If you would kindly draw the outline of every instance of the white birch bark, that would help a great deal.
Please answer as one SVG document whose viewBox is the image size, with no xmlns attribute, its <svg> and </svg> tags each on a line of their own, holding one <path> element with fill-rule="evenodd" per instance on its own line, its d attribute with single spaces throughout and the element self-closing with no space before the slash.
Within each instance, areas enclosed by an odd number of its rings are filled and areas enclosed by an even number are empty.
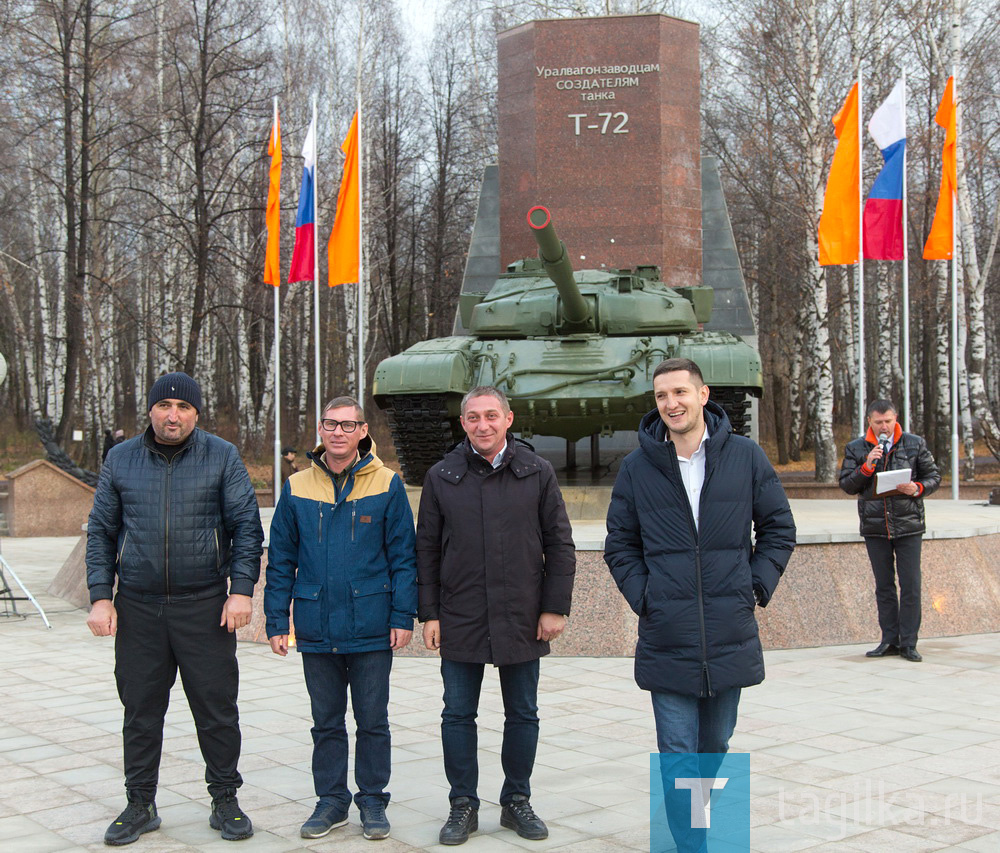
<svg viewBox="0 0 1000 853">
<path fill-rule="evenodd" d="M 814 259 L 818 259 L 818 235 L 815 228 L 809 228 L 806 249 L 810 261 L 804 297 L 807 307 L 807 325 L 804 330 L 805 344 L 814 375 L 809 387 L 813 420 L 816 481 L 833 483 L 837 470 L 837 455 L 833 430 L 833 410 L 834 398 L 829 333 L 828 294 L 825 271 Z M 818 223 L 823 203 L 823 171 L 824 165 L 819 98 L 820 66 L 817 0 L 809 0 L 805 7 L 805 31 L 800 45 L 808 104 L 808 120 L 802 125 L 802 149 L 805 153 L 807 184 L 813 191 L 811 220 Z"/>
<path fill-rule="evenodd" d="M 935 394 L 936 404 L 934 416 L 937 431 L 945 435 L 950 435 L 950 305 L 950 289 L 947 262 L 933 261 L 928 264 L 929 273 L 933 278 L 937 321 L 935 332 L 935 368 L 933 374 L 936 380 Z M 941 446 L 950 446 L 950 442 L 941 441 Z"/>
<path fill-rule="evenodd" d="M 47 277 L 43 268 L 41 225 L 42 217 L 39 202 L 39 189 L 34 170 L 33 147 L 29 144 L 27 148 L 28 167 L 27 174 L 30 217 L 31 255 L 35 264 L 39 331 L 38 340 L 33 340 L 34 346 L 31 355 L 31 383 L 29 387 L 34 398 L 33 405 L 29 406 L 33 418 L 52 416 L 58 396 L 55 392 L 56 384 L 50 372 L 55 360 L 51 356 L 54 342 L 56 338 Z M 22 339 L 26 346 L 33 336 Z"/>
<path fill-rule="evenodd" d="M 42 415 L 39 405 L 38 378 L 34 360 L 34 353 L 30 345 L 33 337 L 27 329 L 16 301 L 11 273 L 5 258 L 0 254 L 0 290 L 2 290 L 9 314 L 13 322 L 15 334 L 21 345 L 10 356 L 11 363 L 19 355 L 27 392 L 29 396 L 26 405 L 34 419 Z"/>
<path fill-rule="evenodd" d="M 874 267 L 877 299 L 875 310 L 877 320 L 876 359 L 875 369 L 877 374 L 877 394 L 880 398 L 891 399 L 894 378 L 892 366 L 893 354 L 893 341 L 898 331 L 898 325 L 895 321 L 896 300 L 894 298 L 894 288 L 890 280 L 890 269 L 885 263 L 873 263 L 868 268 Z"/>
</svg>

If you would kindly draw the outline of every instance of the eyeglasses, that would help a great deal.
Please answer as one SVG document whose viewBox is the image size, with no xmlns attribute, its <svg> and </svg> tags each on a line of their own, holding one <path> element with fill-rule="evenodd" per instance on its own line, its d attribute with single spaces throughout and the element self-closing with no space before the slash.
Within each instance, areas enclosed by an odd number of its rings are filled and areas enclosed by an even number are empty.
<svg viewBox="0 0 1000 853">
<path fill-rule="evenodd" d="M 332 433 L 339 426 L 345 434 L 353 433 L 358 427 L 367 422 L 361 421 L 354 421 L 350 420 L 340 421 L 323 418 L 320 422 L 323 429 Z"/>
</svg>

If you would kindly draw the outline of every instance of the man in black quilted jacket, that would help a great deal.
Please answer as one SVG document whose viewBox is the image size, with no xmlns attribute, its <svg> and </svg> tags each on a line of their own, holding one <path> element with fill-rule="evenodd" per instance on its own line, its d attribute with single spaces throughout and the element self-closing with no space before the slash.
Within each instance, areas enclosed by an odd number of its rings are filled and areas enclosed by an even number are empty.
<svg viewBox="0 0 1000 853">
<path fill-rule="evenodd" d="M 879 399 L 868 405 L 868 433 L 847 444 L 839 480 L 841 488 L 850 495 L 857 495 L 861 534 L 864 538 L 874 574 L 881 642 L 866 654 L 870 658 L 897 654 L 912 663 L 923 660 L 916 647 L 921 617 L 920 590 L 920 558 L 923 533 L 925 529 L 923 498 L 938 488 L 941 478 L 932 455 L 922 437 L 902 431 L 897 421 L 897 411 L 891 400 Z M 885 493 L 877 493 L 877 479 L 880 471 L 910 471 L 910 479 Z"/>
<path fill-rule="evenodd" d="M 151 424 L 145 433 L 111 448 L 101 473 L 88 523 L 86 563 L 92 609 L 87 624 L 94 636 L 115 636 L 116 682 L 124 710 L 124 767 L 128 806 L 109 827 L 103 840 L 110 845 L 127 845 L 160 825 L 155 803 L 165 713 L 178 668 L 196 725 L 212 807 L 209 823 L 229 841 L 251 837 L 252 823 L 239 807 L 235 792 L 243 782 L 237 768 L 241 742 L 237 705 L 238 679 L 235 631 L 251 619 L 253 589 L 259 575 L 263 536 L 254 490 L 236 447 L 196 427 L 203 400 L 198 384 L 185 373 L 170 373 L 155 381 L 147 397 Z"/>
</svg>

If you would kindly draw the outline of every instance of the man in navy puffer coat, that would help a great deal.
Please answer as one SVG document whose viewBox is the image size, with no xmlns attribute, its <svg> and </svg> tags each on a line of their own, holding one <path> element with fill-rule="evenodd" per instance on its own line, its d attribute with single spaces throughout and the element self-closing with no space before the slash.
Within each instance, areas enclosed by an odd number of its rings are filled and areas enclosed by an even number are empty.
<svg viewBox="0 0 1000 853">
<path fill-rule="evenodd" d="M 263 535 L 254 489 L 235 446 L 196 427 L 202 404 L 200 387 L 189 375 L 177 372 L 160 377 L 149 390 L 148 407 L 151 424 L 144 434 L 112 447 L 102 470 L 88 524 L 86 563 L 92 609 L 87 625 L 95 636 L 115 636 L 116 680 L 124 711 L 124 762 L 128 807 L 108 828 L 104 842 L 120 847 L 161 825 L 155 804 L 164 722 L 171 688 L 179 670 L 196 725 L 213 805 L 209 823 L 229 841 L 252 836 L 252 823 L 239 807 L 235 791 L 243 784 L 237 768 L 241 744 L 237 703 L 238 673 L 235 630 L 250 623 L 253 588 L 259 577 Z"/>
<path fill-rule="evenodd" d="M 751 440 L 734 434 L 723 409 L 711 401 L 696 364 L 673 358 L 659 366 L 653 376 L 658 409 L 643 416 L 639 431 L 640 447 L 625 459 L 616 481 L 607 520 L 606 561 L 620 590 L 640 619 L 634 675 L 639 686 L 656 694 L 667 693 L 690 698 L 694 709 L 712 707 L 725 693 L 763 681 L 764 669 L 754 607 L 768 604 L 795 544 L 795 528 L 787 498 L 764 452 Z M 706 744 L 724 752 L 731 730 L 708 744 L 696 717 L 690 721 L 696 737 L 675 743 L 680 733 L 657 730 L 661 751 L 703 751 Z M 701 475 L 694 471 L 701 456 Z M 757 540 L 751 544 L 751 527 Z"/>
<path fill-rule="evenodd" d="M 634 677 L 641 688 L 651 692 L 660 753 L 725 754 L 735 725 L 741 688 L 759 683 L 764 679 L 763 656 L 753 609 L 768 604 L 795 545 L 795 528 L 786 495 L 763 451 L 751 440 L 735 434 L 723 409 L 711 401 L 699 367 L 691 360 L 672 358 L 655 368 L 653 383 L 657 409 L 644 416 L 639 427 L 640 447 L 624 460 L 616 480 L 607 519 L 605 559 L 622 594 L 640 618 Z M 668 799 L 668 819 L 680 850 L 703 850 L 704 837 L 680 835 L 676 823 L 678 812 Z M 713 778 L 720 760 L 704 762 L 694 776 Z"/>
</svg>

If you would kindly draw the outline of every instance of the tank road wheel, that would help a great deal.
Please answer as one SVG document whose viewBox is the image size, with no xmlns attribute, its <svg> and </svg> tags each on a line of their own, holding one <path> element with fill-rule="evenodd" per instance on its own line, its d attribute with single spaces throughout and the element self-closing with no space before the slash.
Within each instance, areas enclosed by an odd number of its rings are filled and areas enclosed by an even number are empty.
<svg viewBox="0 0 1000 853">
<path fill-rule="evenodd" d="M 442 458 L 447 450 L 464 435 L 457 418 L 449 418 L 446 395 L 396 395 L 391 397 L 390 404 L 385 410 L 400 466 L 406 483 L 415 486 L 421 485 L 427 470 Z"/>
<path fill-rule="evenodd" d="M 711 399 L 724 409 L 732 425 L 734 432 L 750 438 L 751 416 L 750 410 L 751 406 L 750 396 L 745 389 L 728 387 L 711 387 Z"/>
</svg>

